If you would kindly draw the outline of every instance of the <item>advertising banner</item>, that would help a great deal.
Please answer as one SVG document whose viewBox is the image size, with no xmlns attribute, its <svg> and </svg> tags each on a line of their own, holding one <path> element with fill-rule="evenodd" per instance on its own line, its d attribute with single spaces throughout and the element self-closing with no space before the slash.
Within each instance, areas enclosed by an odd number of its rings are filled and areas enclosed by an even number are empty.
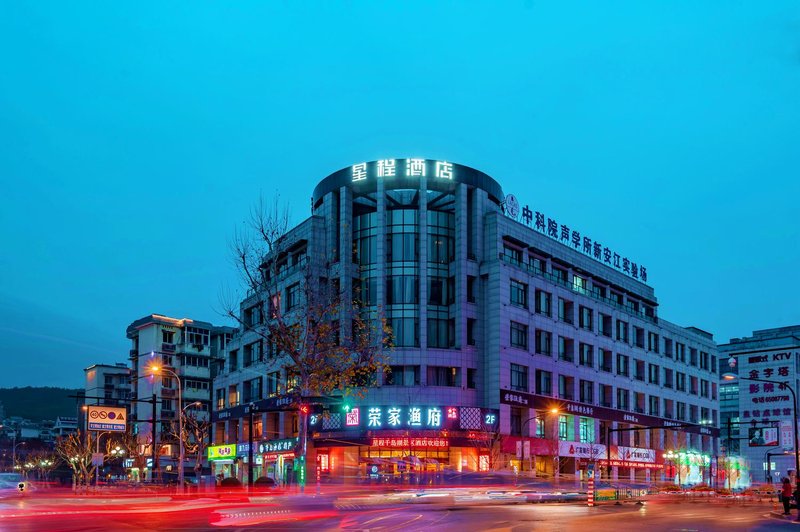
<svg viewBox="0 0 800 532">
<path fill-rule="evenodd" d="M 587 458 L 596 460 L 606 456 L 606 446 L 600 444 L 584 443 L 565 441 L 559 441 L 559 456 L 566 457 Z"/>
<path fill-rule="evenodd" d="M 215 460 L 231 460 L 236 458 L 236 444 L 228 444 L 226 445 L 210 446 L 208 449 L 208 460 L 212 461 Z"/>
<path fill-rule="evenodd" d="M 779 431 L 777 427 L 757 427 L 755 428 L 751 427 L 748 431 L 749 446 L 754 447 L 762 447 L 760 446 L 773 447 L 778 446 Z"/>
<path fill-rule="evenodd" d="M 615 457 L 612 451 L 612 458 L 627 461 L 655 463 L 656 461 L 656 451 L 653 449 L 648 449 L 618 446 L 616 455 Z"/>
</svg>

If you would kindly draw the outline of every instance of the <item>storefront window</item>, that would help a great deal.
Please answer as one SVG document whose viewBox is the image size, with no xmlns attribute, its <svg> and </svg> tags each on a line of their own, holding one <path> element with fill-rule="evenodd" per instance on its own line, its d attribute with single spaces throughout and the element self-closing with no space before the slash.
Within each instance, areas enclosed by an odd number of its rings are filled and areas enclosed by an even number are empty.
<svg viewBox="0 0 800 532">
<path fill-rule="evenodd" d="M 536 418 L 535 432 L 535 436 L 539 438 L 544 438 L 545 436 L 545 420 L 540 418 Z"/>
</svg>

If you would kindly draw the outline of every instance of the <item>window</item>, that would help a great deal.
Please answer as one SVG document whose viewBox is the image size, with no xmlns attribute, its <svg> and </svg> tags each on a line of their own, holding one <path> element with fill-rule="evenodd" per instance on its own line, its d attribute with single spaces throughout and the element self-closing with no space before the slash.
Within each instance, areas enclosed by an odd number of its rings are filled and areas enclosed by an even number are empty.
<svg viewBox="0 0 800 532">
<path fill-rule="evenodd" d="M 258 342 L 246 345 L 245 345 L 243 349 L 243 367 L 249 367 L 260 358 L 259 348 L 260 344 Z"/>
<path fill-rule="evenodd" d="M 428 318 L 428 347 L 437 348 L 445 348 L 454 345 L 454 331 L 451 331 L 451 322 L 447 319 L 442 319 Z"/>
<path fill-rule="evenodd" d="M 573 288 L 576 292 L 583 293 L 587 293 L 588 289 L 588 283 L 586 278 L 581 277 L 577 275 L 573 275 Z"/>
<path fill-rule="evenodd" d="M 617 374 L 623 376 L 630 376 L 629 359 L 628 355 L 617 354 Z"/>
<path fill-rule="evenodd" d="M 574 322 L 573 313 L 574 315 L 574 304 L 570 301 L 566 300 L 562 298 L 558 298 L 558 317 L 560 321 L 571 324 Z"/>
<path fill-rule="evenodd" d="M 698 363 L 698 350 L 695 348 L 691 348 L 689 349 L 690 353 L 690 365 L 697 367 Z"/>
<path fill-rule="evenodd" d="M 296 307 L 299 303 L 299 283 L 289 286 L 286 291 L 286 310 L 289 311 Z"/>
<path fill-rule="evenodd" d="M 711 399 L 713 400 L 717 400 L 717 384 L 712 382 L 711 385 Z"/>
<path fill-rule="evenodd" d="M 535 312 L 549 317 L 552 317 L 551 302 L 552 297 L 551 294 L 542 290 L 535 290 Z"/>
<path fill-rule="evenodd" d="M 272 372 L 267 375 L 267 393 L 268 397 L 273 397 L 279 394 L 280 375 L 280 371 L 275 371 L 277 372 Z"/>
<path fill-rule="evenodd" d="M 551 332 L 539 329 L 536 329 L 535 334 L 535 338 L 536 344 L 535 349 L 537 354 L 543 354 L 541 355 L 551 356 L 552 352 L 552 334 Z"/>
<path fill-rule="evenodd" d="M 523 349 L 527 349 L 528 345 L 528 326 L 517 322 L 512 321 L 510 325 L 510 342 L 511 346 Z"/>
<path fill-rule="evenodd" d="M 701 397 L 709 398 L 709 381 L 702 379 L 700 381 L 700 393 Z"/>
<path fill-rule="evenodd" d="M 613 355 L 612 351 L 604 348 L 599 348 L 598 352 L 599 356 L 599 363 L 601 371 L 609 372 L 613 372 Z"/>
<path fill-rule="evenodd" d="M 417 304 L 419 301 L 419 286 L 418 277 L 414 275 L 395 275 L 386 277 L 386 305 Z M 433 304 L 441 305 L 445 304 L 446 296 L 443 292 L 445 284 L 444 278 L 438 277 L 431 277 L 430 284 L 429 301 Z"/>
<path fill-rule="evenodd" d="M 660 366 L 653 364 L 649 364 L 648 369 L 649 374 L 648 375 L 648 383 L 653 384 L 659 385 L 660 370 Z"/>
<path fill-rule="evenodd" d="M 377 263 L 377 236 L 367 236 L 359 238 L 356 244 L 356 254 L 355 261 L 360 265 L 367 265 Z"/>
<path fill-rule="evenodd" d="M 533 271 L 537 273 L 543 273 L 546 269 L 546 261 L 540 258 L 533 256 L 529 256 L 529 265 Z"/>
<path fill-rule="evenodd" d="M 663 381 L 663 386 L 667 388 L 673 388 L 674 372 L 673 370 L 668 368 L 664 368 L 663 373 L 664 378 Z"/>
<path fill-rule="evenodd" d="M 685 374 L 680 372 L 676 372 L 676 390 L 679 391 L 685 392 L 686 390 L 686 376 Z"/>
<path fill-rule="evenodd" d="M 262 385 L 262 379 L 263 378 L 260 377 L 250 380 L 244 382 L 243 399 L 243 403 L 250 403 L 250 402 L 262 399 L 262 395 L 261 391 Z"/>
<path fill-rule="evenodd" d="M 717 373 L 717 358 L 715 355 L 711 355 L 711 360 L 710 364 L 711 368 L 710 369 L 712 373 Z"/>
<path fill-rule="evenodd" d="M 556 282 L 563 285 L 567 285 L 567 274 L 566 270 L 553 266 L 552 271 L 553 276 Z"/>
<path fill-rule="evenodd" d="M 467 301 L 471 303 L 476 303 L 476 276 L 467 276 Z"/>
<path fill-rule="evenodd" d="M 455 289 L 454 288 L 454 278 L 431 276 L 428 280 L 428 302 L 431 305 L 446 306 L 454 302 Z M 403 295 L 400 293 L 399 297 L 403 297 L 407 301 L 395 301 L 395 303 L 414 303 L 418 297 L 417 289 L 418 283 L 416 276 L 395 276 L 398 277 L 411 277 L 411 282 L 415 283 L 413 287 L 408 284 L 410 280 L 403 280 L 404 286 L 395 288 L 402 291 Z"/>
<path fill-rule="evenodd" d="M 536 425 L 535 426 L 535 437 L 540 438 L 545 438 L 545 419 L 537 417 L 535 420 Z"/>
<path fill-rule="evenodd" d="M 625 389 L 619 388 L 617 390 L 617 408 L 621 410 L 630 410 L 629 395 L 629 391 Z"/>
<path fill-rule="evenodd" d="M 513 264 L 518 265 L 522 265 L 522 251 L 506 244 L 503 247 L 503 254 L 506 259 Z"/>
<path fill-rule="evenodd" d="M 230 385 L 228 388 L 228 407 L 234 407 L 239 405 L 239 398 L 240 400 L 238 388 L 236 385 Z"/>
<path fill-rule="evenodd" d="M 536 384 L 536 393 L 540 395 L 552 395 L 552 373 L 548 371 L 540 370 L 536 370 L 535 374 Z"/>
<path fill-rule="evenodd" d="M 427 369 L 427 386 L 446 386 L 451 387 L 460 386 L 460 368 L 454 367 L 428 366 Z"/>
<path fill-rule="evenodd" d="M 233 350 L 229 352 L 228 361 L 228 366 L 229 372 L 237 371 L 238 367 L 238 350 Z"/>
<path fill-rule="evenodd" d="M 686 361 L 685 352 L 685 345 L 681 343 L 676 342 L 675 345 L 675 359 L 678 361 L 684 362 Z"/>
<path fill-rule="evenodd" d="M 476 346 L 475 330 L 476 326 L 476 318 L 467 318 L 467 344 L 472 346 Z"/>
<path fill-rule="evenodd" d="M 652 332 L 648 332 L 648 350 L 653 352 L 658 353 L 660 349 L 659 336 L 658 334 Z"/>
<path fill-rule="evenodd" d="M 476 387 L 477 369 L 473 368 L 467 368 L 467 389 L 475 389 Z"/>
<path fill-rule="evenodd" d="M 598 332 L 602 335 L 608 337 L 612 337 L 612 317 L 603 313 L 599 313 L 599 323 L 598 321 L 599 330 Z"/>
<path fill-rule="evenodd" d="M 623 342 L 628 343 L 628 323 L 621 320 L 617 320 L 616 325 L 617 325 L 616 336 L 616 340 Z"/>
<path fill-rule="evenodd" d="M 412 365 L 404 366 L 390 366 L 385 378 L 385 385 L 406 386 L 420 385 L 420 365 Z"/>
<path fill-rule="evenodd" d="M 412 262 L 418 260 L 418 234 L 414 232 L 393 232 L 387 236 L 387 261 L 392 262 L 400 262 L 405 261 Z"/>
<path fill-rule="evenodd" d="M 188 390 L 195 391 L 204 391 L 209 390 L 209 382 L 195 379 L 185 379 L 184 383 L 184 391 Z"/>
<path fill-rule="evenodd" d="M 611 385 L 602 384 L 598 384 L 598 394 L 599 404 L 604 407 L 613 407 L 612 402 L 613 389 Z"/>
<path fill-rule="evenodd" d="M 574 396 L 574 378 L 564 375 L 559 375 L 559 397 L 562 399 L 573 400 Z"/>
<path fill-rule="evenodd" d="M 649 415 L 657 416 L 661 415 L 659 413 L 660 398 L 656 396 L 651 395 L 649 398 Z"/>
<path fill-rule="evenodd" d="M 162 341 L 163 343 L 172 344 L 174 343 L 175 332 L 173 331 L 162 330 Z"/>
<path fill-rule="evenodd" d="M 589 331 L 593 330 L 593 313 L 592 309 L 583 306 L 579 306 L 579 327 Z"/>
<path fill-rule="evenodd" d="M 244 312 L 244 317 L 243 321 L 246 326 L 251 327 L 261 323 L 261 319 L 260 304 L 258 304 L 247 308 Z"/>
<path fill-rule="evenodd" d="M 638 413 L 645 413 L 645 394 L 638 392 L 633 392 L 634 400 L 634 411 Z"/>
<path fill-rule="evenodd" d="M 582 443 L 595 443 L 595 423 L 593 418 L 579 417 L 579 441 Z"/>
<path fill-rule="evenodd" d="M 583 343 L 579 343 L 579 363 L 581 366 L 594 367 L 593 350 L 593 346 Z"/>
<path fill-rule="evenodd" d="M 194 327 L 186 327 L 186 339 L 187 343 L 196 346 L 205 346 L 209 345 L 210 334 L 210 330 Z"/>
<path fill-rule="evenodd" d="M 221 410 L 225 408 L 225 388 L 221 388 L 216 390 L 215 400 L 216 404 L 216 409 Z"/>
<path fill-rule="evenodd" d="M 698 382 L 698 378 L 694 376 L 690 376 L 690 388 L 689 393 L 694 394 L 692 395 L 697 395 L 699 391 Z"/>
<path fill-rule="evenodd" d="M 512 363 L 510 366 L 511 376 L 511 390 L 528 392 L 528 368 L 529 367 Z"/>
<path fill-rule="evenodd" d="M 581 379 L 579 383 L 580 398 L 580 402 L 591 404 L 595 403 L 594 402 L 594 383 L 591 381 Z"/>
<path fill-rule="evenodd" d="M 515 407 L 511 407 L 510 418 L 511 431 L 511 435 L 520 436 L 522 429 L 522 409 Z"/>
<path fill-rule="evenodd" d="M 645 332 L 643 328 L 638 327 L 634 326 L 633 328 L 634 334 L 634 344 L 636 347 L 645 348 Z"/>
<path fill-rule="evenodd" d="M 528 308 L 528 285 L 513 279 L 510 282 L 510 304 L 524 308 Z"/>
<path fill-rule="evenodd" d="M 558 434 L 559 440 L 565 440 L 565 441 L 570 439 L 569 435 L 570 431 L 569 432 L 568 416 L 560 415 L 558 419 Z"/>
<path fill-rule="evenodd" d="M 686 404 L 682 402 L 676 402 L 677 410 L 677 419 L 683 421 L 687 420 L 686 419 Z"/>
<path fill-rule="evenodd" d="M 419 324 L 418 319 L 414 318 L 398 317 L 391 317 L 389 321 L 393 334 L 394 345 L 398 347 L 419 347 Z"/>
<path fill-rule="evenodd" d="M 634 366 L 635 370 L 634 377 L 636 380 L 643 381 L 645 380 L 645 362 L 641 360 L 634 360 Z"/>
<path fill-rule="evenodd" d="M 559 336 L 558 339 L 558 349 L 559 359 L 570 362 L 574 361 L 574 340 Z"/>
<path fill-rule="evenodd" d="M 710 369 L 709 364 L 710 364 L 710 360 L 709 353 L 700 351 L 700 368 L 704 370 L 708 370 Z"/>
<path fill-rule="evenodd" d="M 184 366 L 202 367 L 209 368 L 209 358 L 204 356 L 190 355 L 184 355 L 183 358 L 183 362 L 182 362 Z"/>
<path fill-rule="evenodd" d="M 672 340 L 667 338 L 663 338 L 664 348 L 664 355 L 669 358 L 672 358 L 674 354 L 673 344 Z"/>
</svg>

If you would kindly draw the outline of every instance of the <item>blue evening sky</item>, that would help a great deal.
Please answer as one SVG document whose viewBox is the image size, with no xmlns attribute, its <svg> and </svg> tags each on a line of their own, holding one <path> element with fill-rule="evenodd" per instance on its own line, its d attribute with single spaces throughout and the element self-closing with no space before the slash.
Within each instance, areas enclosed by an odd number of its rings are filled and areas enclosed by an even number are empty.
<svg viewBox="0 0 800 532">
<path fill-rule="evenodd" d="M 83 385 L 83 368 L 95 362 L 125 361 L 129 347 L 124 328 L 133 320 L 152 312 L 219 322 L 219 294 L 236 280 L 226 243 L 258 196 L 280 193 L 297 221 L 307 216 L 313 186 L 333 170 L 369 159 L 413 156 L 454 161 L 485 171 L 525 203 L 647 265 L 663 319 L 712 331 L 719 343 L 758 329 L 800 323 L 798 204 L 800 189 L 800 5 L 796 2 L 328 2 L 5 2 L 0 9 L 0 349 L 0 385 Z"/>
</svg>

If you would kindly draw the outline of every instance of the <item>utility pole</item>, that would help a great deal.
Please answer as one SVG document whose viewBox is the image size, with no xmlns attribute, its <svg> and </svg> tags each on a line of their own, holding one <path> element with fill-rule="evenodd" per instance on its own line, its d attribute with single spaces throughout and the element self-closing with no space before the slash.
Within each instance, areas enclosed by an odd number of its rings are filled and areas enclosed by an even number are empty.
<svg viewBox="0 0 800 532">
<path fill-rule="evenodd" d="M 253 439 L 253 415 L 254 413 L 255 405 L 252 401 L 249 405 L 248 439 L 248 482 L 249 490 L 252 491 L 254 484 L 253 474 L 254 468 L 254 457 L 253 448 L 254 444 Z"/>
<path fill-rule="evenodd" d="M 156 417 L 157 413 L 156 408 L 156 403 L 157 397 L 155 393 L 153 393 L 152 398 L 151 438 L 152 447 L 151 448 L 152 461 L 151 480 L 153 483 L 156 479 L 156 473 L 159 469 L 157 447 Z"/>
</svg>

